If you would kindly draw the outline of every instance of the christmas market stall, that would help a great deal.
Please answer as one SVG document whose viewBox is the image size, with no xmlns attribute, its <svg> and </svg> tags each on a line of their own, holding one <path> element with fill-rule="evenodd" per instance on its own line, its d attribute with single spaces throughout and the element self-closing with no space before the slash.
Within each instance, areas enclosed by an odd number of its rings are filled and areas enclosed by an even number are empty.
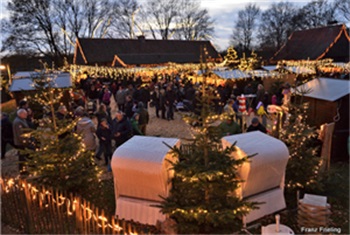
<svg viewBox="0 0 350 235">
<path fill-rule="evenodd" d="M 230 146 L 236 142 L 237 151 L 233 152 L 232 155 L 235 159 L 239 159 L 243 157 L 249 156 L 249 161 L 243 164 L 239 171 L 239 175 L 243 182 L 237 193 L 244 199 L 254 202 L 261 202 L 259 209 L 251 211 L 245 218 L 245 222 L 249 223 L 265 216 L 284 209 L 286 206 L 284 195 L 284 183 L 285 171 L 289 156 L 289 152 L 286 145 L 281 141 L 259 131 L 254 131 L 225 137 L 222 139 L 223 147 L 227 147 Z"/>
<path fill-rule="evenodd" d="M 34 84 L 33 79 L 40 78 L 42 75 L 45 80 L 50 82 L 51 87 L 56 88 L 68 88 L 72 87 L 72 79 L 70 73 L 64 73 L 60 72 L 45 74 L 40 74 L 39 72 L 31 71 L 22 71 L 17 73 L 13 75 L 13 79 L 9 89 L 15 97 L 17 105 L 21 99 L 25 98 L 25 96 L 30 96 L 31 94 L 35 94 L 35 88 Z"/>
<path fill-rule="evenodd" d="M 316 78 L 296 88 L 297 93 L 303 91 L 309 91 L 303 96 L 309 104 L 308 122 L 312 125 L 318 128 L 325 123 L 334 123 L 334 130 L 331 143 L 331 158 L 334 160 L 348 161 L 348 154 L 346 150 L 349 136 L 349 104 L 350 84 L 350 80 L 345 80 L 330 78 Z"/>
<path fill-rule="evenodd" d="M 145 224 L 155 225 L 157 221 L 164 221 L 165 217 L 155 205 L 160 203 L 163 199 L 159 196 L 167 197 L 170 189 L 170 180 L 172 177 L 172 171 L 168 171 L 171 165 L 167 160 L 172 159 L 171 149 L 167 146 L 180 146 L 180 140 L 175 138 L 167 138 L 144 136 L 134 136 L 122 145 L 114 152 L 111 164 L 114 180 L 116 207 L 116 214 L 120 219 L 133 220 Z"/>
</svg>

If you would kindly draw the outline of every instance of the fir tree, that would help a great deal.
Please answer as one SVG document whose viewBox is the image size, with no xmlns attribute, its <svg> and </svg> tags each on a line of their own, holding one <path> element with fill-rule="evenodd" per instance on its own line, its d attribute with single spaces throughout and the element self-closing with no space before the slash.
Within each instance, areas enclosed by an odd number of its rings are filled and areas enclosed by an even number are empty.
<svg viewBox="0 0 350 235">
<path fill-rule="evenodd" d="M 226 66 L 232 69 L 237 69 L 239 64 L 239 61 L 238 56 L 236 51 L 233 47 L 229 47 L 227 50 L 227 53 L 225 57 L 224 56 L 225 62 L 225 66 Z"/>
<path fill-rule="evenodd" d="M 237 170 L 247 159 L 247 157 L 236 160 L 230 156 L 235 149 L 235 145 L 224 149 L 222 146 L 219 132 L 210 124 L 218 120 L 218 116 L 212 110 L 212 101 L 215 97 L 210 94 L 214 94 L 206 84 L 204 76 L 204 83 L 202 87 L 200 105 L 200 115 L 193 114 L 185 117 L 184 120 L 188 123 L 196 123 L 194 138 L 186 148 L 171 148 L 176 160 L 172 163 L 174 172 L 174 176 L 172 180 L 172 187 L 169 197 L 165 198 L 161 205 L 162 211 L 176 221 L 177 233 L 231 233 L 238 230 L 242 227 L 242 217 L 255 207 L 255 203 L 247 202 L 241 199 L 235 192 L 240 186 L 242 182 L 238 176 Z"/>
<path fill-rule="evenodd" d="M 98 185 L 98 176 L 100 172 L 97 166 L 94 162 L 93 153 L 85 151 L 81 136 L 76 135 L 73 131 L 77 121 L 72 119 L 64 120 L 58 120 L 55 115 L 55 111 L 59 104 L 63 93 L 62 89 L 53 88 L 53 77 L 47 74 L 43 74 L 33 80 L 36 91 L 35 96 L 30 97 L 32 103 L 36 102 L 47 110 L 38 121 L 38 128 L 30 133 L 30 139 L 34 141 L 32 145 L 33 149 L 27 149 L 25 153 L 29 154 L 29 159 L 27 163 L 28 167 L 28 171 L 31 179 L 38 183 L 50 186 L 65 191 L 83 194 L 89 191 L 90 187 Z"/>
<path fill-rule="evenodd" d="M 292 192 L 299 190 L 312 190 L 321 187 L 319 180 L 321 159 L 318 155 L 317 134 L 315 128 L 311 127 L 307 124 L 307 115 L 309 107 L 308 103 L 304 101 L 303 97 L 308 91 L 297 91 L 302 96 L 295 96 L 292 102 L 288 106 L 289 111 L 287 119 L 283 129 L 281 131 L 279 137 L 287 146 L 290 154 L 290 158 L 287 164 L 285 182 L 287 191 Z"/>
</svg>

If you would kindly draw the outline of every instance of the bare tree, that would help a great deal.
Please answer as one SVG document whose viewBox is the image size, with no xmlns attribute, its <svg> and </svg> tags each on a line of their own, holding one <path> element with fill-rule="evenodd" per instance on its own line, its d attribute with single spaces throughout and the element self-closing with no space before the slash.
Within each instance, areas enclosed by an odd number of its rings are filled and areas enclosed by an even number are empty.
<svg viewBox="0 0 350 235">
<path fill-rule="evenodd" d="M 316 0 L 309 3 L 300 9 L 296 15 L 294 16 L 292 21 L 295 29 L 305 29 L 318 27 L 323 26 L 336 21 L 336 10 L 337 6 L 331 2 L 330 3 L 326 0 Z"/>
<path fill-rule="evenodd" d="M 337 12 L 336 16 L 338 20 L 338 21 L 343 22 L 350 22 L 350 0 L 336 0 L 335 2 L 336 6 L 336 10 Z"/>
<path fill-rule="evenodd" d="M 235 25 L 231 39 L 231 43 L 234 45 L 242 45 L 243 49 L 246 53 L 251 50 L 253 37 L 256 28 L 258 23 L 260 12 L 260 8 L 255 5 L 257 4 L 253 4 L 249 3 L 250 4 L 246 5 L 245 9 L 238 12 L 238 18 Z"/>
<path fill-rule="evenodd" d="M 30 0 L 26 1 L 16 0 L 9 1 L 7 7 L 10 13 L 9 26 L 9 35 L 4 43 L 10 50 L 20 51 L 23 53 L 38 53 L 50 56 L 56 61 L 62 54 L 59 48 L 58 41 L 58 34 L 53 19 L 56 16 L 52 14 L 52 1 L 48 0 Z"/>
<path fill-rule="evenodd" d="M 111 13 L 113 9 L 111 4 L 113 0 L 28 0 L 24 1 L 20 0 L 10 0 L 7 5 L 7 9 L 9 13 L 9 19 L 2 24 L 3 28 L 6 32 L 3 42 L 3 47 L 10 51 L 18 52 L 28 54 L 28 53 L 45 55 L 51 57 L 58 65 L 63 58 L 71 53 L 74 47 L 76 37 L 103 37 L 108 34 L 112 20 L 112 15 Z"/>
<path fill-rule="evenodd" d="M 113 8 L 110 0 L 83 0 L 82 2 L 84 6 L 84 18 L 86 21 L 86 36 L 91 38 L 96 37 L 101 38 L 99 37 L 104 37 L 104 36 L 111 25 L 112 19 L 112 10 Z"/>
<path fill-rule="evenodd" d="M 114 35 L 115 34 L 122 38 L 135 38 L 136 32 L 139 31 L 143 34 L 138 22 L 139 22 L 139 18 L 138 14 L 140 10 L 140 6 L 136 0 L 120 0 L 115 2 L 114 7 L 113 16 L 114 20 L 112 23 L 113 30 L 115 31 Z"/>
<path fill-rule="evenodd" d="M 55 0 L 54 4 L 56 9 L 57 13 L 56 23 L 60 31 L 61 38 L 62 44 L 62 51 L 64 51 L 64 54 L 67 55 L 71 53 L 75 43 L 75 39 L 83 34 L 83 11 L 84 11 L 83 7 L 78 0 L 68 0 L 64 1 L 60 0 Z"/>
<path fill-rule="evenodd" d="M 180 11 L 176 21 L 176 27 L 175 32 L 173 37 L 177 39 L 189 40 L 193 40 L 210 39 L 213 34 L 214 30 L 213 25 L 214 21 L 210 17 L 208 11 L 205 9 L 200 9 L 200 3 L 198 0 L 190 1 L 183 0 L 181 4 L 181 11 Z"/>
<path fill-rule="evenodd" d="M 287 2 L 281 2 L 277 3 L 273 3 L 270 8 L 263 12 L 261 18 L 258 35 L 262 47 L 268 47 L 277 50 L 286 42 L 289 35 L 293 30 L 291 26 L 291 21 L 295 12 L 295 8 L 291 3 Z"/>
<path fill-rule="evenodd" d="M 168 40 L 172 35 L 174 31 L 174 26 L 176 17 L 178 17 L 181 10 L 181 1 L 175 0 L 148 0 L 142 8 L 143 10 L 142 14 L 144 19 L 148 26 L 148 29 L 151 33 L 154 39 L 160 38 L 164 40 Z"/>
</svg>

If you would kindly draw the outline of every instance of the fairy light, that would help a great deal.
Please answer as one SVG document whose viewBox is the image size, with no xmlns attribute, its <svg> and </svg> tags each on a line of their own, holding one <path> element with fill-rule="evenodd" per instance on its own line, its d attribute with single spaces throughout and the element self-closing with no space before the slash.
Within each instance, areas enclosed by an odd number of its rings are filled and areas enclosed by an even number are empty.
<svg viewBox="0 0 350 235">
<path fill-rule="evenodd" d="M 33 201 L 39 198 L 41 203 L 45 201 L 46 196 L 52 196 L 52 203 L 56 204 L 60 207 L 61 206 L 66 205 L 67 211 L 67 216 L 74 216 L 74 212 L 76 212 L 78 202 L 76 198 L 73 199 L 73 202 L 68 198 L 61 195 L 57 198 L 53 197 L 53 194 L 48 190 L 41 192 L 34 186 L 28 183 L 22 182 L 20 189 L 22 190 L 27 188 L 28 192 L 30 193 L 30 197 Z M 97 226 L 102 228 L 106 228 L 108 227 L 112 229 L 118 233 L 124 229 L 118 224 L 120 223 L 115 224 L 111 224 L 105 216 L 95 214 L 92 209 L 87 206 L 80 204 L 80 208 L 83 210 L 82 214 L 86 214 L 89 216 L 84 220 L 88 221 L 93 219 L 97 222 Z M 9 178 L 5 184 L 6 185 L 5 189 L 5 193 L 9 193 L 11 188 L 19 186 L 13 178 Z M 44 206 L 46 208 L 50 207 L 47 202 Z M 135 232 L 129 232 L 129 234 L 138 234 Z M 0 177 L 1 181 L 4 180 Z"/>
</svg>

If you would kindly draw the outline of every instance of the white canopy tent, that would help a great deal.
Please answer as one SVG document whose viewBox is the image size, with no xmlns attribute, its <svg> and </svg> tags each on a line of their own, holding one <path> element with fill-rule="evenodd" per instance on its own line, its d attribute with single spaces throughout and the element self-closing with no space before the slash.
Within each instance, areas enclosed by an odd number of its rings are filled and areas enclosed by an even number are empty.
<svg viewBox="0 0 350 235">
<path fill-rule="evenodd" d="M 255 155 L 249 158 L 249 162 L 244 163 L 239 170 L 239 175 L 244 182 L 238 192 L 241 197 L 249 201 L 256 202 L 262 202 L 258 209 L 251 212 L 246 216 L 246 223 L 248 223 L 258 219 L 266 215 L 271 214 L 277 211 L 284 209 L 286 205 L 284 197 L 284 181 L 285 171 L 289 156 L 289 152 L 285 144 L 281 141 L 259 131 L 254 131 L 225 137 L 222 139 L 223 147 L 230 146 L 236 142 L 237 149 L 238 150 L 232 153 L 232 157 L 239 159 L 246 156 Z"/>
<path fill-rule="evenodd" d="M 162 201 L 161 197 L 167 197 L 170 189 L 170 180 L 172 177 L 172 171 L 168 171 L 171 165 L 167 160 L 172 160 L 171 150 L 167 145 L 172 147 L 176 146 L 180 147 L 180 140 L 175 138 L 165 138 L 146 136 L 135 136 L 119 147 L 114 152 L 111 164 L 114 180 L 116 203 L 116 214 L 121 218 L 137 221 L 146 224 L 156 225 L 157 220 L 165 220 L 165 215 L 163 215 L 155 205 Z"/>
<path fill-rule="evenodd" d="M 302 91 L 308 91 L 310 92 L 304 95 L 307 97 L 329 101 L 335 101 L 346 95 L 350 94 L 350 81 L 348 80 L 343 80 L 331 78 L 316 78 L 302 85 L 298 86 L 296 90 L 297 94 Z"/>
<path fill-rule="evenodd" d="M 29 77 L 19 77 L 16 79 L 12 80 L 12 83 L 9 90 L 12 92 L 21 91 L 26 91 L 35 90 L 34 84 L 32 80 L 34 76 L 40 76 L 40 74 L 33 72 Z M 45 74 L 45 76 L 52 79 L 51 82 L 51 86 L 55 88 L 64 88 L 71 87 L 72 85 L 72 81 L 71 77 L 69 73 L 58 73 L 56 74 Z"/>
</svg>

